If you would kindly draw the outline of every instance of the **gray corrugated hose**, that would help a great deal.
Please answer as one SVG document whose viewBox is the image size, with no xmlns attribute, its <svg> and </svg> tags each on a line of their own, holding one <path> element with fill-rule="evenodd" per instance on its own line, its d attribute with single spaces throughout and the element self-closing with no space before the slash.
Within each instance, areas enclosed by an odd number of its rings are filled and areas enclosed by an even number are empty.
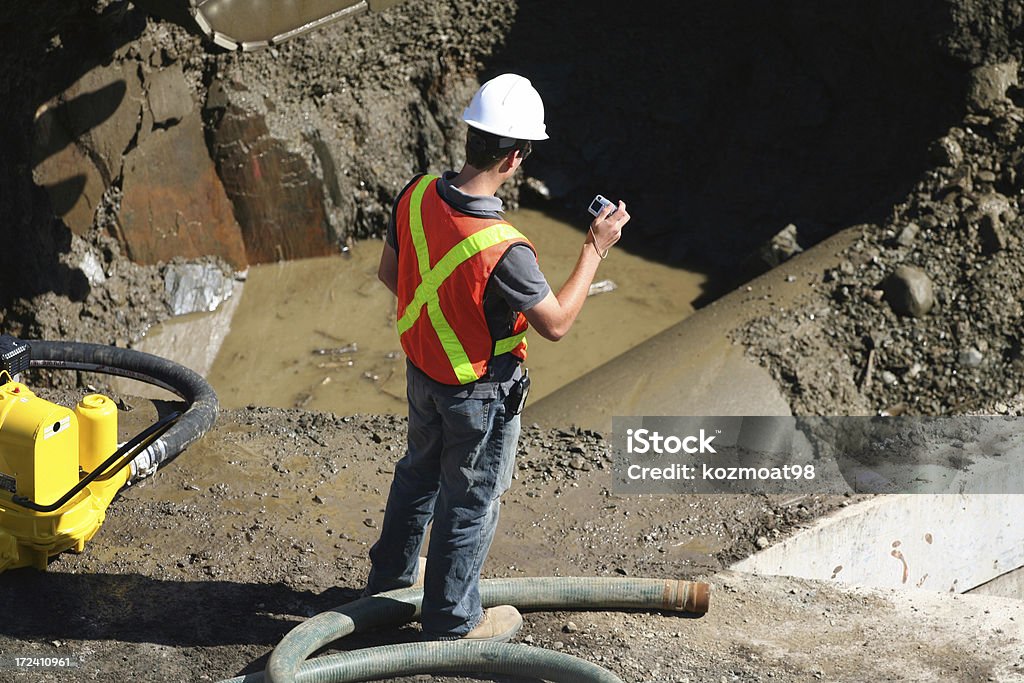
<svg viewBox="0 0 1024 683">
<path fill-rule="evenodd" d="M 340 654 L 307 662 L 309 655 L 330 643 L 351 634 L 382 626 L 404 623 L 418 616 L 422 597 L 422 588 L 405 588 L 359 599 L 315 616 L 289 632 L 272 653 L 265 673 L 232 679 L 223 683 L 250 683 L 261 679 L 271 683 L 311 682 L 334 683 L 443 671 L 508 672 L 509 661 L 520 662 L 523 657 L 547 669 L 542 678 L 558 681 L 606 683 L 619 680 L 604 669 L 578 659 L 524 646 L 494 647 L 499 644 L 452 642 L 414 643 Z M 539 577 L 516 579 L 488 579 L 480 582 L 481 599 L 485 608 L 508 603 L 527 610 L 596 609 L 649 609 L 701 613 L 707 612 L 710 588 L 706 583 L 656 579 L 568 577 Z M 516 664 L 518 672 L 524 672 L 523 664 Z"/>
<path fill-rule="evenodd" d="M 162 463 L 170 460 L 203 435 L 213 426 L 219 411 L 219 405 L 215 392 L 199 374 L 177 363 L 139 351 L 95 344 L 77 342 L 32 340 L 28 342 L 31 350 L 30 368 L 41 368 L 76 370 L 127 377 L 164 388 L 179 396 L 190 405 L 178 421 L 132 461 L 130 482 L 152 474 Z"/>
<path fill-rule="evenodd" d="M 623 683 L 620 678 L 602 667 L 567 654 L 525 645 L 502 643 L 446 641 L 413 643 L 367 648 L 304 661 L 294 679 L 299 683 L 333 683 L 387 679 L 399 676 L 439 673 L 488 673 L 540 679 L 560 683 Z M 263 671 L 231 679 L 221 683 L 265 683 L 267 679 Z"/>
</svg>

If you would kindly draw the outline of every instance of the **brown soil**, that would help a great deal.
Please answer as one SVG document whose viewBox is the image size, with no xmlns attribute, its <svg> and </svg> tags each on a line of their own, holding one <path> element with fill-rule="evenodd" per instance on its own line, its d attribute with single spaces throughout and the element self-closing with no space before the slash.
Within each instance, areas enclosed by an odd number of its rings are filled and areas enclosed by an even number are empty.
<svg viewBox="0 0 1024 683">
<path fill-rule="evenodd" d="M 356 597 L 367 575 L 367 548 L 375 540 L 393 464 L 402 451 L 404 420 L 392 417 L 349 416 L 255 407 L 225 412 L 214 431 L 150 479 L 124 490 L 109 508 L 107 522 L 81 555 L 66 553 L 52 561 L 48 571 L 14 570 L 0 575 L 6 624 L 0 637 L 0 680 L 217 680 L 262 668 L 272 647 L 301 620 Z M 1014 680 L 995 675 L 1008 663 L 964 644 L 939 650 L 929 639 L 946 637 L 941 617 L 933 615 L 914 625 L 891 612 L 902 598 L 885 592 L 858 592 L 796 580 L 771 580 L 719 573 L 734 559 L 751 553 L 759 537 L 776 540 L 851 499 L 816 497 L 776 500 L 755 496 L 623 496 L 611 494 L 607 443 L 597 433 L 528 427 L 523 434 L 516 480 L 503 501 L 502 523 L 484 572 L 489 578 L 554 575 L 710 578 L 714 587 L 710 613 L 699 620 L 659 613 L 529 613 L 518 641 L 568 652 L 603 665 L 628 681 L 864 680 L 863 671 L 929 671 L 943 680 Z M 839 660 L 814 654 L 823 643 L 833 648 L 866 638 L 865 628 L 887 653 L 885 667 L 858 654 Z M 81 660 L 75 672 L 14 669 L 12 657 L 65 656 Z M 410 626 L 354 636 L 343 647 L 362 647 L 416 639 L 417 628 Z M 122 413 L 122 431 L 128 434 L 156 415 L 152 403 L 129 398 L 130 412 Z M 918 674 L 896 674 L 886 680 L 920 680 Z"/>
<path fill-rule="evenodd" d="M 713 292 L 751 271 L 734 267 L 738 257 L 792 221 L 806 244 L 859 221 L 873 224 L 825 296 L 795 311 L 770 311 L 744 338 L 787 388 L 797 413 L 871 411 L 903 402 L 919 413 L 967 410 L 1020 390 L 1019 308 L 996 295 L 1020 299 L 1020 89 L 993 109 L 963 116 L 968 69 L 1020 56 L 1022 10 L 1015 2 L 859 3 L 838 17 L 793 1 L 753 10 L 743 5 L 688 5 L 597 3 L 591 10 L 616 26 L 599 40 L 574 11 L 537 2 L 440 4 L 411 0 L 391 15 L 371 16 L 256 55 L 225 55 L 130 3 L 48 0 L 0 10 L 4 56 L 0 180 L 0 330 L 126 345 L 166 313 L 160 266 L 131 266 L 113 238 L 121 180 L 113 177 L 87 234 L 74 236 L 31 176 L 35 112 L 90 67 L 116 59 L 139 60 L 142 37 L 158 67 L 181 66 L 199 108 L 213 80 L 245 82 L 270 102 L 269 127 L 299 145 L 300 156 L 337 160 L 331 224 L 359 237 L 379 233 L 393 195 L 414 169 L 454 164 L 459 141 L 448 131 L 478 74 L 523 68 L 550 97 L 555 140 L 531 157 L 532 171 L 555 200 L 545 208 L 577 207 L 595 192 L 635 199 L 632 247 L 653 245 L 667 261 L 698 260 L 714 271 Z M 21 570 L 0 574 L 0 680 L 216 680 L 262 667 L 270 650 L 299 620 L 354 597 L 363 583 L 393 464 L 402 451 L 403 420 L 255 408 L 226 412 L 214 432 L 150 480 L 123 492 L 83 555 L 62 554 L 45 573 Z M 604 439 L 564 426 L 525 432 L 517 480 L 504 501 L 503 522 L 485 572 L 487 576 L 574 575 L 709 577 L 715 586 L 711 612 L 701 620 L 640 613 L 531 614 L 519 639 L 596 660 L 628 681 L 1022 680 L 1020 606 L 963 597 L 954 616 L 929 598 L 721 574 L 726 565 L 848 500 L 813 497 L 790 501 L 753 497 L 623 497 L 609 493 Z M 875 286 L 897 263 L 923 266 L 938 284 L 938 308 L 926 319 L 901 319 L 876 301 Z M 75 672 L 15 670 L 12 658 L 64 655 L 82 659 Z M 360 636 L 354 646 L 412 639 L 413 627 Z M 151 405 L 134 400 L 124 428 L 133 432 L 153 416 Z M 80 265 L 88 252 L 103 266 L 106 281 L 90 285 Z M 963 154 L 928 156 L 929 143 L 947 133 Z M 874 349 L 877 379 L 860 387 L 861 360 Z M 978 208 L 994 192 L 1010 204 L 995 213 Z M 909 221 L 921 228 L 907 246 L 898 239 Z"/>
</svg>

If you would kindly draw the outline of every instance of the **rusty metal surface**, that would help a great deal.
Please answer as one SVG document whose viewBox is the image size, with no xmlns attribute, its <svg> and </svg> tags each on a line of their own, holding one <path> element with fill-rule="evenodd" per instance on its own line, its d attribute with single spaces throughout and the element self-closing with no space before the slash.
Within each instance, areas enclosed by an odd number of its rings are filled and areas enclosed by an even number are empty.
<svg viewBox="0 0 1024 683">
<path fill-rule="evenodd" d="M 191 0 L 194 17 L 201 30 L 217 44 L 228 49 L 249 51 L 275 44 L 335 21 L 367 11 L 379 11 L 396 4 L 399 0 L 297 0 Z"/>
</svg>

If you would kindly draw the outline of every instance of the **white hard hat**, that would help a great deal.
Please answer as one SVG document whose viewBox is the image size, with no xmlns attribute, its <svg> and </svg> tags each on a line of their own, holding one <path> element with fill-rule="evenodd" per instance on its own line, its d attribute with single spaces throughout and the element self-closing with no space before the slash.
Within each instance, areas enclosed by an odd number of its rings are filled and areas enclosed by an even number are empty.
<svg viewBox="0 0 1024 683">
<path fill-rule="evenodd" d="M 500 75 L 486 82 L 480 87 L 463 113 L 463 121 L 477 129 L 501 136 L 523 140 L 548 140 L 544 120 L 544 107 L 541 97 L 527 78 L 510 73 Z"/>
</svg>

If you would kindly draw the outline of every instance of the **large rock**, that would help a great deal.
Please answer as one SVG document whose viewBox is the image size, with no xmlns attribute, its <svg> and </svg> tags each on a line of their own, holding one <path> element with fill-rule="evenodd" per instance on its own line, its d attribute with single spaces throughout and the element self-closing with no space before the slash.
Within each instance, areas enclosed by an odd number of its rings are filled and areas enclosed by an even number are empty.
<svg viewBox="0 0 1024 683">
<path fill-rule="evenodd" d="M 896 314 L 917 317 L 923 317 L 932 309 L 935 300 L 932 281 L 926 273 L 918 268 L 906 265 L 901 265 L 887 278 L 884 288 L 886 299 Z"/>
<path fill-rule="evenodd" d="M 146 141 L 130 153 L 125 161 L 123 193 L 120 216 L 121 236 L 131 259 L 139 263 L 153 264 L 177 257 L 194 258 L 206 255 L 218 256 L 237 268 L 244 268 L 247 264 L 241 232 L 232 212 L 232 208 L 205 146 L 202 125 L 198 114 L 191 114 L 171 129 L 154 131 Z"/>
<path fill-rule="evenodd" d="M 162 69 L 145 71 L 145 84 L 147 100 L 154 126 L 166 126 L 176 123 L 184 118 L 195 109 L 192 94 L 179 64 L 176 63 Z"/>
<path fill-rule="evenodd" d="M 186 263 L 169 265 L 164 274 L 165 289 L 169 309 L 174 316 L 198 312 L 207 312 L 215 310 L 233 294 L 234 279 L 227 273 L 223 272 L 220 266 L 214 263 Z"/>
<path fill-rule="evenodd" d="M 228 92 L 218 85 L 213 88 L 206 108 L 221 114 L 213 132 L 212 151 L 225 189 L 233 204 L 244 238 L 247 257 L 251 264 L 326 255 L 338 252 L 338 239 L 331 221 L 324 188 L 326 182 L 311 164 L 315 158 L 320 167 L 333 167 L 329 160 L 317 159 L 317 153 L 325 150 L 314 145 L 307 156 L 288 148 L 288 142 L 271 134 L 267 124 L 267 105 L 261 96 L 241 89 Z"/>
<path fill-rule="evenodd" d="M 95 209 L 107 188 L 121 175 L 123 155 L 138 133 L 144 95 L 133 62 L 127 61 L 93 68 L 60 94 L 44 105 L 36 117 L 33 128 L 33 178 L 37 184 L 47 189 L 55 212 L 75 234 L 83 234 L 92 226 Z"/>
<path fill-rule="evenodd" d="M 970 72 L 967 95 L 967 103 L 969 108 L 975 112 L 988 110 L 995 104 L 1006 99 L 1006 94 L 1009 88 L 1018 84 L 1018 64 L 1015 59 L 1004 63 L 978 66 Z"/>
</svg>

